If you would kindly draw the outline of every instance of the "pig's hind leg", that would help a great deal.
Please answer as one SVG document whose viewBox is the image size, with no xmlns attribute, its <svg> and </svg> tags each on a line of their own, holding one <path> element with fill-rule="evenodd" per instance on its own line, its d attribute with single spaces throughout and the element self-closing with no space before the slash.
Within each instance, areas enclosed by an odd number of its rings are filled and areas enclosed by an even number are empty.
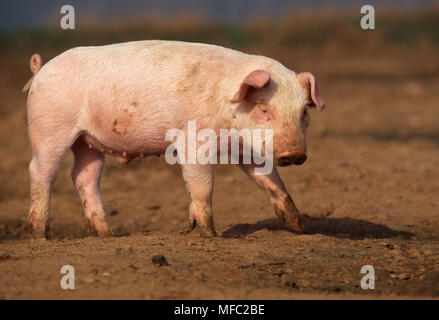
<svg viewBox="0 0 439 320">
<path fill-rule="evenodd" d="M 182 166 L 184 180 L 186 181 L 186 185 L 191 197 L 191 202 L 189 210 L 190 225 L 191 229 L 198 228 L 201 236 L 205 237 L 216 236 L 213 217 L 212 201 L 213 185 L 214 181 L 212 165 L 190 164 L 186 164 Z"/>
<path fill-rule="evenodd" d="M 87 222 L 91 230 L 99 235 L 104 236 L 112 235 L 113 234 L 106 220 L 105 213 L 100 194 L 100 190 L 99 186 L 101 174 L 103 169 L 105 158 L 105 154 L 89 148 L 81 135 L 71 148 L 74 154 L 74 164 L 71 173 L 72 179 L 76 189 L 81 199 L 82 205 L 86 216 Z"/>
<path fill-rule="evenodd" d="M 268 175 L 255 175 L 255 166 L 252 164 L 239 164 L 238 166 L 249 176 L 253 179 L 258 186 L 267 193 L 278 217 L 284 224 L 294 231 L 303 232 L 304 228 L 301 219 L 300 214 L 293 201 L 277 171 L 276 167 L 273 167 L 272 173 Z"/>
<path fill-rule="evenodd" d="M 52 186 L 59 170 L 60 165 L 63 159 L 69 150 L 75 138 L 75 134 L 67 130 L 57 130 L 59 131 L 50 130 L 52 124 L 43 122 L 46 118 L 41 117 L 31 122 L 33 123 L 29 127 L 29 132 L 32 148 L 32 159 L 29 165 L 31 200 L 30 209 L 27 220 L 32 232 L 37 236 L 42 236 L 50 239 L 49 222 L 50 198 Z"/>
</svg>

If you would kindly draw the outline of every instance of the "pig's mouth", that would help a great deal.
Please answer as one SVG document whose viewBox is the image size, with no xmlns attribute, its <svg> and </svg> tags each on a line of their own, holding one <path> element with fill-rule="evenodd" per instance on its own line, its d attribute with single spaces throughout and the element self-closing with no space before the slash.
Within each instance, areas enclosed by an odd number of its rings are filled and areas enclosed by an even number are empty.
<svg viewBox="0 0 439 320">
<path fill-rule="evenodd" d="M 286 166 L 293 164 L 296 165 L 300 165 L 304 163 L 306 161 L 307 157 L 305 153 L 298 151 L 291 151 L 289 152 L 281 153 L 277 159 L 276 161 L 277 165 L 281 167 Z"/>
</svg>

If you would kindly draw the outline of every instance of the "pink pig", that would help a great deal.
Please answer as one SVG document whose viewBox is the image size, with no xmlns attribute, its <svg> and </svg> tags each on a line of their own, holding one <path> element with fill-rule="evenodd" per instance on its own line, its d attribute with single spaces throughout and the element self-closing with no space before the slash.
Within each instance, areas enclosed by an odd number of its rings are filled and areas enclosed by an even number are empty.
<svg viewBox="0 0 439 320">
<path fill-rule="evenodd" d="M 309 73 L 296 74 L 271 58 L 252 55 L 213 45 L 168 41 L 140 41 L 96 47 L 80 47 L 69 50 L 56 57 L 42 67 L 39 54 L 32 55 L 30 66 L 34 75 L 22 90 L 28 90 L 28 127 L 33 156 L 29 166 L 31 182 L 31 204 L 28 220 L 33 232 L 41 236 L 49 237 L 49 207 L 51 188 L 63 159 L 69 150 L 73 151 L 75 160 L 72 170 L 72 179 L 81 199 L 87 220 L 91 228 L 99 235 L 113 235 L 107 222 L 99 190 L 99 182 L 106 154 L 112 155 L 119 161 L 126 164 L 137 157 L 163 154 L 170 143 L 164 139 L 168 129 L 187 130 L 188 121 L 196 121 L 197 129 L 210 128 L 217 132 L 221 129 L 268 128 L 273 130 L 273 157 L 277 165 L 302 164 L 306 159 L 305 135 L 309 120 L 308 107 L 324 108 L 315 78 Z M 183 174 L 191 199 L 189 214 L 191 228 L 198 226 L 201 236 L 216 236 L 212 212 L 213 164 L 187 164 L 182 166 Z M 270 175 L 255 175 L 256 163 L 237 165 L 267 193 L 278 217 L 290 228 L 296 231 L 304 231 L 298 210 L 274 167 Z"/>
</svg>

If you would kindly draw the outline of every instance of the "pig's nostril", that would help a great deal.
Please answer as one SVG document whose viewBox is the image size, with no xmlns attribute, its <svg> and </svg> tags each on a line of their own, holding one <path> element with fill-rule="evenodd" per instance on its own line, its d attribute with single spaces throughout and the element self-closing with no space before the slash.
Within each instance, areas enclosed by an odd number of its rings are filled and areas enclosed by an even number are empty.
<svg viewBox="0 0 439 320">
<path fill-rule="evenodd" d="M 300 165 L 304 163 L 306 161 L 307 157 L 305 153 L 298 151 L 290 151 L 292 152 L 287 152 L 280 154 L 277 163 L 280 166 L 286 166 L 291 164 Z"/>
</svg>

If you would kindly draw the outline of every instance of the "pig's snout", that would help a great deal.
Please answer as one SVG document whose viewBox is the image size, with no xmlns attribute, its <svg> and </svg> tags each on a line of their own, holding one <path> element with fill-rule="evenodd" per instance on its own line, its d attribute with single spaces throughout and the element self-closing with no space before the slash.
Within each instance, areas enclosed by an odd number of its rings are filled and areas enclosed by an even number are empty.
<svg viewBox="0 0 439 320">
<path fill-rule="evenodd" d="M 289 152 L 285 152 L 280 154 L 277 160 L 277 165 L 280 166 L 287 166 L 292 164 L 296 165 L 300 165 L 304 163 L 306 161 L 307 157 L 305 153 L 298 151 L 291 151 Z"/>
</svg>

